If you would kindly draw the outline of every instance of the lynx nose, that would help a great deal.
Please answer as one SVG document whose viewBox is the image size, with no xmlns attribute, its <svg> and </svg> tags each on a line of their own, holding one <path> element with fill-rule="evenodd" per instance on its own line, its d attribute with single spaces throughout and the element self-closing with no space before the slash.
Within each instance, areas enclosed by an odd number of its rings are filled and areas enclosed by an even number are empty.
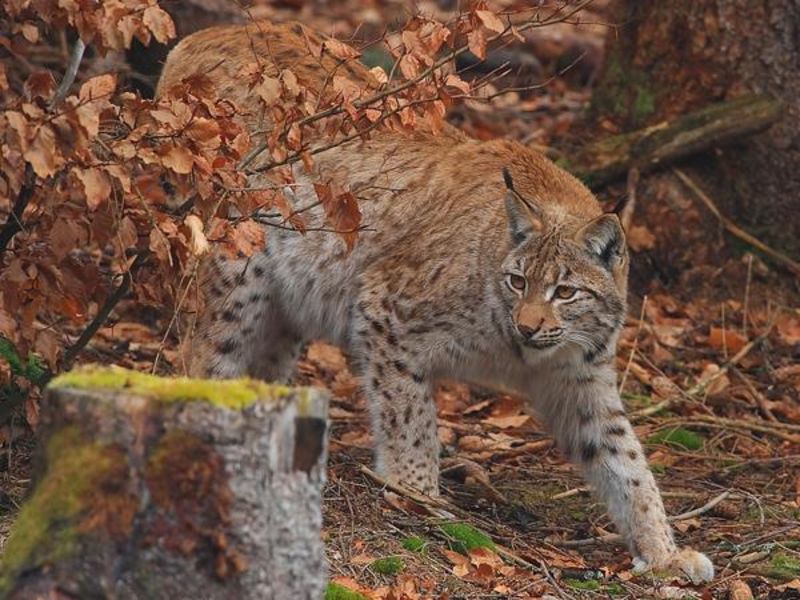
<svg viewBox="0 0 800 600">
<path fill-rule="evenodd" d="M 544 319 L 541 319 L 536 327 L 534 328 L 528 326 L 523 324 L 517 324 L 517 328 L 520 334 L 525 338 L 529 340 L 533 339 L 541 329 Z"/>
</svg>

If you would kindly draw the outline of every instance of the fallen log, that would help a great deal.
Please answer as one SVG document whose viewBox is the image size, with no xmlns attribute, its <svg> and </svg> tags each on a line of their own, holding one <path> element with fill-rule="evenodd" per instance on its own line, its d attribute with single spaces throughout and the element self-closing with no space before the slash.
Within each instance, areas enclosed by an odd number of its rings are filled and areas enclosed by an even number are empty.
<svg viewBox="0 0 800 600">
<path fill-rule="evenodd" d="M 578 154 L 559 164 L 584 181 L 589 187 L 596 189 L 626 175 L 633 167 L 642 173 L 658 168 L 662 168 L 681 159 L 745 137 L 766 129 L 781 117 L 784 105 L 778 100 L 758 95 L 750 95 L 712 105 L 674 120 L 631 132 L 609 137 L 587 145 Z"/>
<path fill-rule="evenodd" d="M 218 381 L 161 378 L 114 368 L 85 368 L 55 378 L 48 388 L 42 412 L 37 477 L 8 540 L 0 573 L 0 597 L 16 600 L 35 598 L 201 599 L 320 599 L 324 594 L 325 566 L 321 537 L 321 494 L 325 476 L 327 395 L 319 390 L 276 386 L 248 380 Z"/>
</svg>

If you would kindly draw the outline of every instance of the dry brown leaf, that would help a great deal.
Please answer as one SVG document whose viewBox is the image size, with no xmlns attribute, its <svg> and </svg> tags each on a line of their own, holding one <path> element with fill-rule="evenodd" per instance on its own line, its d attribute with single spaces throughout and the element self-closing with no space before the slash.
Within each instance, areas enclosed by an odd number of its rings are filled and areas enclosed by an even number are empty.
<svg viewBox="0 0 800 600">
<path fill-rule="evenodd" d="M 775 586 L 775 589 L 780 592 L 783 592 L 789 590 L 793 590 L 800 591 L 800 578 L 796 578 L 784 584 L 779 585 Z"/>
<path fill-rule="evenodd" d="M 191 251 L 194 256 L 201 256 L 209 251 L 210 245 L 204 232 L 204 226 L 202 221 L 197 215 L 189 215 L 184 219 L 184 223 L 188 228 L 190 232 L 190 247 Z"/>
<path fill-rule="evenodd" d="M 23 153 L 24 158 L 31 163 L 32 168 L 39 177 L 46 178 L 55 174 L 64 164 L 64 158 L 58 151 L 56 143 L 56 136 L 53 128 L 48 125 L 43 124 L 36 128 L 35 136 Z"/>
<path fill-rule="evenodd" d="M 493 416 L 482 419 L 482 423 L 503 429 L 518 428 L 530 422 L 530 415 L 514 415 L 512 416 Z"/>
<path fill-rule="evenodd" d="M 282 91 L 282 87 L 280 81 L 275 78 L 265 76 L 253 90 L 264 102 L 268 106 L 272 105 L 280 99 Z"/>
<path fill-rule="evenodd" d="M 775 324 L 776 330 L 781 340 L 788 345 L 792 345 L 800 343 L 800 315 L 785 313 L 778 318 Z"/>
<path fill-rule="evenodd" d="M 92 78 L 83 83 L 79 91 L 79 100 L 84 103 L 101 98 L 105 98 L 111 95 L 115 90 L 117 81 L 115 74 L 103 74 Z"/>
<path fill-rule="evenodd" d="M 75 169 L 76 175 L 83 185 L 88 208 L 93 211 L 97 209 L 101 203 L 105 202 L 110 197 L 111 191 L 111 186 L 106 171 L 94 167 L 86 169 Z"/>
<path fill-rule="evenodd" d="M 655 247 L 656 237 L 646 226 L 640 225 L 632 225 L 626 233 L 626 240 L 631 248 L 635 251 L 640 252 L 646 250 L 651 250 Z"/>
<path fill-rule="evenodd" d="M 475 13 L 482 23 L 486 28 L 497 33 L 501 33 L 505 31 L 505 25 L 499 17 L 491 11 L 485 10 L 477 10 Z"/>
<path fill-rule="evenodd" d="M 360 53 L 352 47 L 335 39 L 328 39 L 322 44 L 323 52 L 327 52 L 336 58 L 346 61 L 360 57 Z"/>
<path fill-rule="evenodd" d="M 65 220 L 57 220 L 54 224 L 50 232 L 50 246 L 57 260 L 61 261 L 75 248 L 80 237 L 75 224 L 69 222 Z"/>
<path fill-rule="evenodd" d="M 728 584 L 728 600 L 753 600 L 754 597 L 751 589 L 744 580 L 734 579 Z"/>
<path fill-rule="evenodd" d="M 460 78 L 458 75 L 452 73 L 447 75 L 445 81 L 445 85 L 453 87 L 466 94 L 470 93 L 471 88 L 469 83 Z"/>
<path fill-rule="evenodd" d="M 187 174 L 191 173 L 194 162 L 194 158 L 191 152 L 183 146 L 177 145 L 173 145 L 161 158 L 163 166 L 170 169 L 179 174 Z"/>
<path fill-rule="evenodd" d="M 468 46 L 470 51 L 477 57 L 483 61 L 486 57 L 486 39 L 482 30 L 476 28 L 468 34 Z"/>
<path fill-rule="evenodd" d="M 711 326 L 707 343 L 712 348 L 718 351 L 726 349 L 729 354 L 735 354 L 745 346 L 748 340 L 740 334 L 733 330 L 716 327 Z"/>
<path fill-rule="evenodd" d="M 169 15 L 164 10 L 157 6 L 150 6 L 144 11 L 143 18 L 143 22 L 148 28 L 159 43 L 164 44 L 176 36 L 176 32 L 174 23 Z"/>
<path fill-rule="evenodd" d="M 247 258 L 255 252 L 263 249 L 265 242 L 265 234 L 263 226 L 251 220 L 246 220 L 239 223 L 235 226 L 232 238 L 235 249 Z"/>
</svg>

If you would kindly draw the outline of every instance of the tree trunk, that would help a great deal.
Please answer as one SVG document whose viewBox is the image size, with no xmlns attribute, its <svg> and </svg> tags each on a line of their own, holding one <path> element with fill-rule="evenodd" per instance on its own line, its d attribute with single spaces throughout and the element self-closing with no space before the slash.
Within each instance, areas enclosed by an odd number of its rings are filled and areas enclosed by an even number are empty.
<svg viewBox="0 0 800 600">
<path fill-rule="evenodd" d="M 43 408 L 37 478 L 9 538 L 0 578 L 0 596 L 17 600 L 32 598 L 205 599 L 320 599 L 324 591 L 325 571 L 321 529 L 321 494 L 325 476 L 327 395 L 317 390 L 284 388 L 246 380 L 221 382 L 159 378 L 118 369 L 70 372 L 51 382 Z"/>
<path fill-rule="evenodd" d="M 617 0 L 612 21 L 621 25 L 609 33 L 605 69 L 592 99 L 595 116 L 609 119 L 625 131 L 654 124 L 719 101 L 753 93 L 770 96 L 784 102 L 784 116 L 768 131 L 705 156 L 701 161 L 704 185 L 729 215 L 758 235 L 764 235 L 796 255 L 800 249 L 800 162 L 800 79 L 797 75 L 800 64 L 800 4 L 793 0 L 770 0 L 762 3 L 749 0 Z"/>
</svg>

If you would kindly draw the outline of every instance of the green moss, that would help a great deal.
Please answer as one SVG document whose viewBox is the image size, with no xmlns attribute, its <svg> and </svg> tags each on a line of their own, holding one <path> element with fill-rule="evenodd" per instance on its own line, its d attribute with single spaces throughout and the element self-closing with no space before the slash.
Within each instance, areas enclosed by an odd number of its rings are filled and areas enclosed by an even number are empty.
<svg viewBox="0 0 800 600">
<path fill-rule="evenodd" d="M 677 428 L 667 429 L 658 432 L 646 439 L 648 444 L 668 444 L 692 451 L 702 448 L 705 439 L 701 435 L 689 430 L 678 427 Z"/>
<path fill-rule="evenodd" d="M 563 583 L 572 589 L 586 591 L 599 591 L 601 588 L 601 583 L 595 579 L 583 580 L 568 578 L 563 580 Z"/>
<path fill-rule="evenodd" d="M 138 394 L 166 402 L 175 401 L 204 401 L 224 408 L 241 409 L 259 400 L 279 399 L 293 392 L 300 391 L 301 411 L 306 410 L 307 390 L 294 390 L 286 386 L 272 385 L 245 378 L 233 380 L 209 380 L 185 378 L 164 378 L 116 367 L 102 367 L 89 365 L 58 376 L 51 382 L 49 387 L 112 390 L 125 390 L 133 394 Z"/>
<path fill-rule="evenodd" d="M 619 583 L 615 582 L 610 582 L 605 586 L 604 590 L 608 595 L 612 596 L 619 596 L 624 595 L 625 591 Z"/>
<path fill-rule="evenodd" d="M 638 409 L 648 407 L 653 404 L 652 398 L 649 396 L 644 394 L 624 393 L 621 396 L 626 405 L 630 408 Z"/>
<path fill-rule="evenodd" d="M 614 50 L 608 56 L 605 76 L 592 95 L 592 109 L 595 114 L 609 115 L 626 121 L 628 128 L 643 125 L 656 111 L 657 98 L 651 78 L 647 72 L 633 67 L 625 62 L 624 57 L 618 50 Z"/>
<path fill-rule="evenodd" d="M 402 540 L 401 544 L 404 549 L 411 552 L 420 553 L 424 552 L 426 546 L 426 542 L 423 538 L 416 536 L 410 536 Z"/>
<path fill-rule="evenodd" d="M 389 556 L 378 559 L 371 563 L 370 569 L 376 573 L 389 576 L 397 574 L 405 568 L 405 564 L 401 557 L 395 556 Z"/>
<path fill-rule="evenodd" d="M 440 526 L 441 531 L 447 536 L 451 549 L 458 552 L 465 554 L 472 550 L 480 548 L 485 548 L 495 551 L 496 547 L 493 541 L 487 534 L 468 524 L 464 523 L 445 523 Z"/>
<path fill-rule="evenodd" d="M 647 118 L 655 112 L 655 96 L 647 89 L 641 86 L 637 91 L 632 110 L 634 121 L 638 123 L 644 122 Z"/>
<path fill-rule="evenodd" d="M 68 556 L 77 550 L 77 520 L 87 507 L 96 482 L 116 467 L 117 453 L 109 452 L 107 447 L 85 439 L 76 427 L 65 427 L 50 438 L 45 449 L 46 471 L 42 479 L 38 482 L 32 495 L 23 506 L 15 523 L 5 548 L 0 580 L 0 591 L 7 586 L 21 569 L 56 561 Z"/>
<path fill-rule="evenodd" d="M 335 583 L 329 583 L 326 588 L 324 600 L 368 600 L 365 596 L 357 592 Z"/>
<path fill-rule="evenodd" d="M 785 581 L 788 581 L 800 577 L 800 557 L 790 555 L 783 553 L 777 553 L 771 557 L 767 574 L 771 577 Z"/>
</svg>

